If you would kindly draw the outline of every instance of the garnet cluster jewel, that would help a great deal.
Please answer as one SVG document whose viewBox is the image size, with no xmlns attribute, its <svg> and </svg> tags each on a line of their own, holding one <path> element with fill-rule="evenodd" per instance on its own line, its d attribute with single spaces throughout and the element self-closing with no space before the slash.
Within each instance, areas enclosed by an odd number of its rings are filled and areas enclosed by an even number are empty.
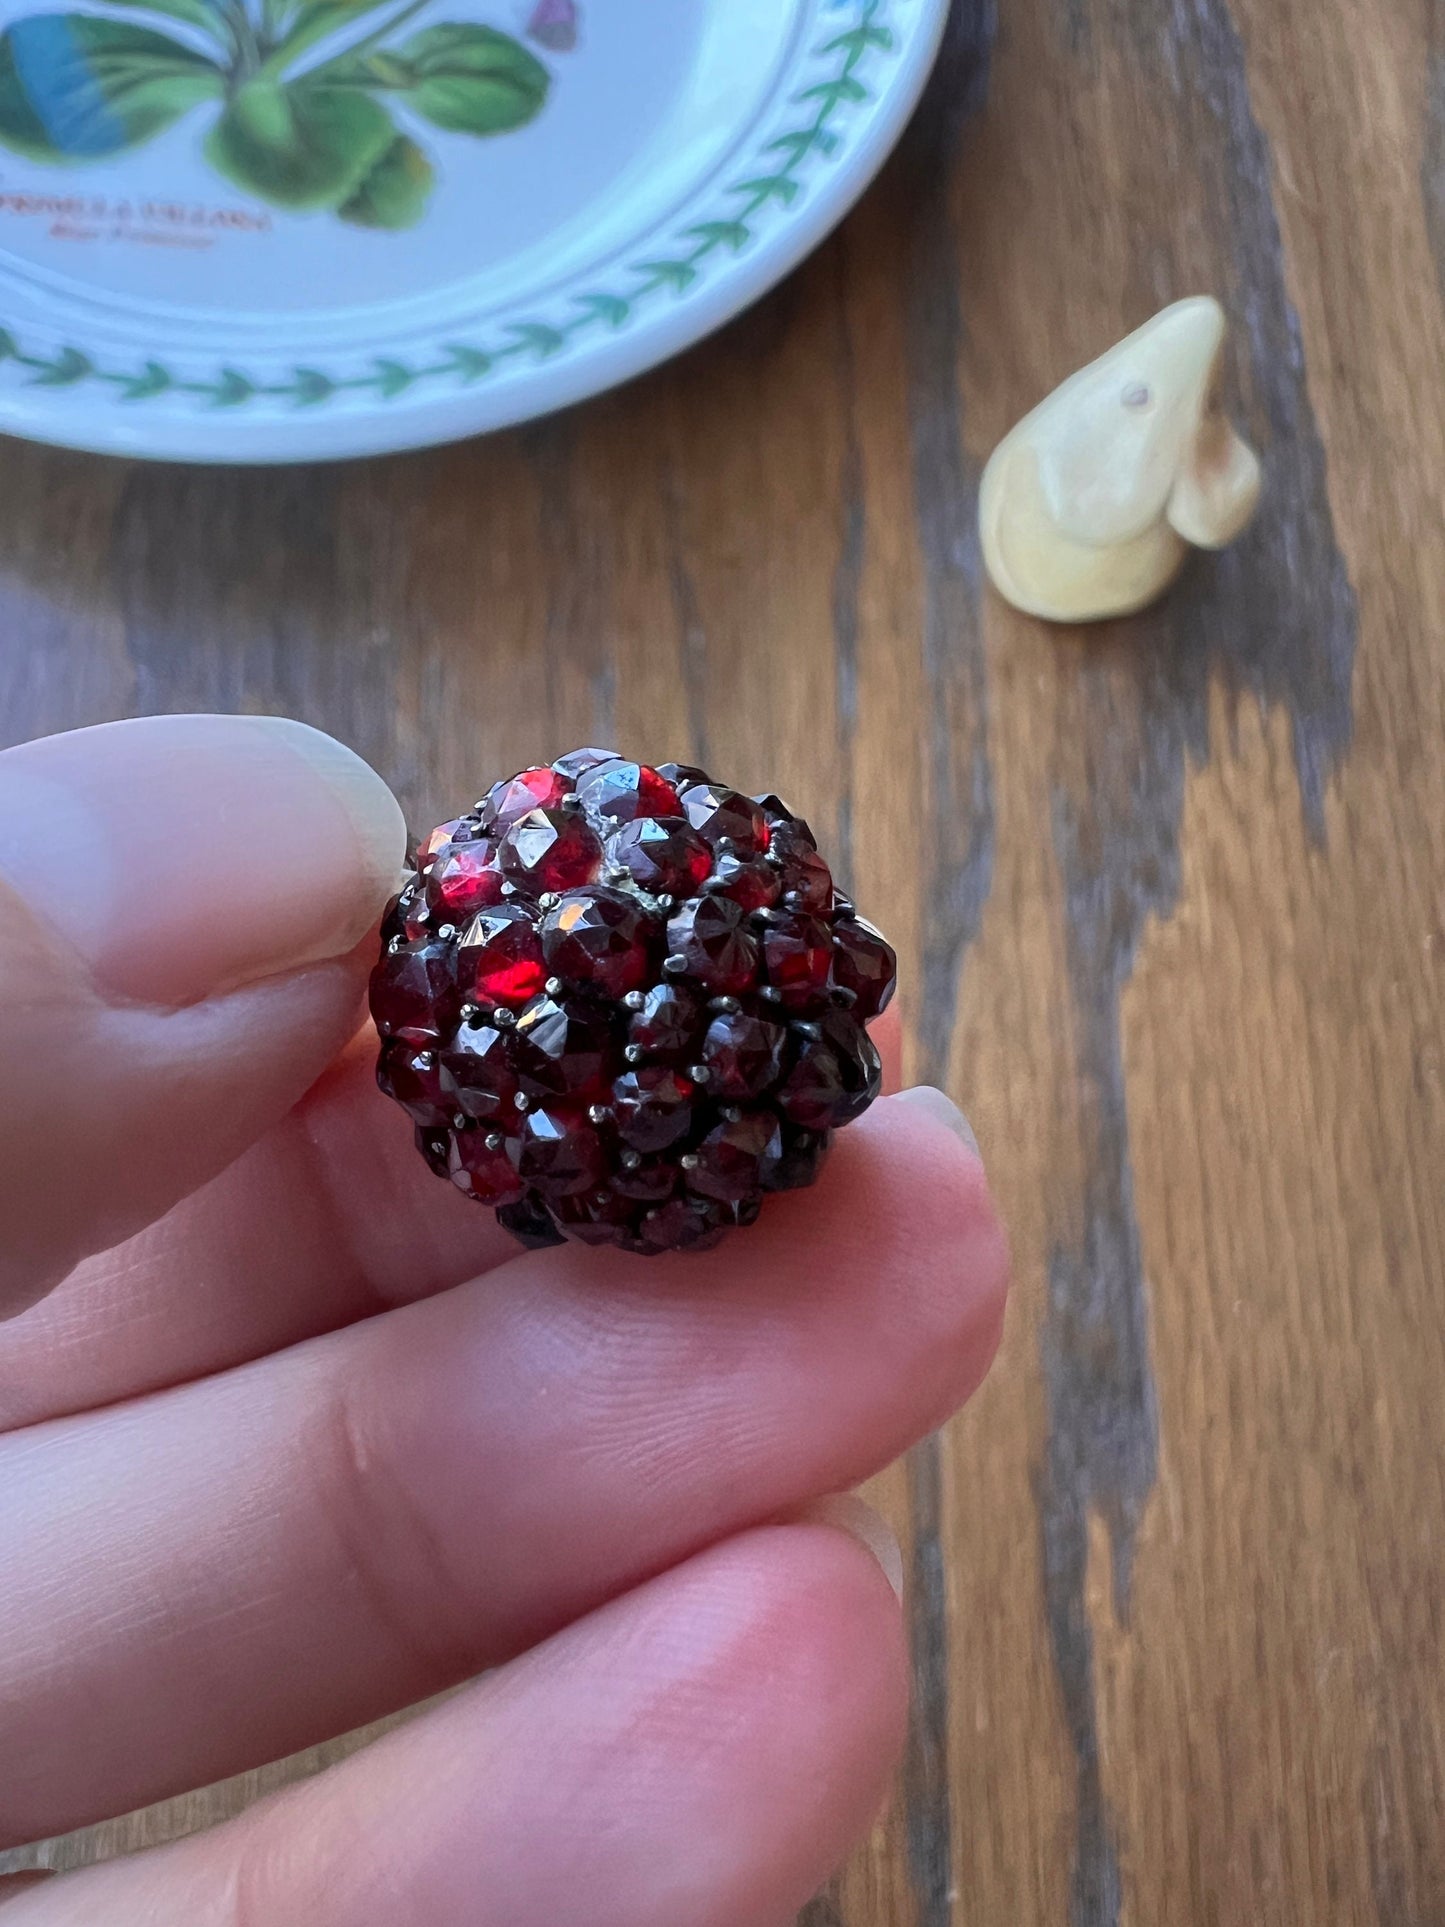
<svg viewBox="0 0 1445 1927">
<path fill-rule="evenodd" d="M 879 1092 L 880 1064 L 865 1027 L 892 997 L 897 962 L 890 947 L 837 889 L 807 825 L 774 796 L 746 797 L 689 765 L 641 765 L 608 750 L 583 749 L 495 784 L 472 811 L 440 826 L 421 842 L 404 888 L 389 910 L 369 995 L 382 1046 L 377 1081 L 413 1118 L 418 1146 L 432 1170 L 496 1212 L 526 1245 L 574 1240 L 646 1254 L 712 1245 L 730 1226 L 753 1222 L 766 1194 L 812 1183 L 835 1128 L 856 1119 Z"/>
</svg>

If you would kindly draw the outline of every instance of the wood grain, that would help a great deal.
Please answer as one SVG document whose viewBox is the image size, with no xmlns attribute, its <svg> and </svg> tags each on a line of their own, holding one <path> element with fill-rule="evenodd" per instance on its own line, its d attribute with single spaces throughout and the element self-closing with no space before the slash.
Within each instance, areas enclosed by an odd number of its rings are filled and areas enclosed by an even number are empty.
<svg viewBox="0 0 1445 1927">
<path fill-rule="evenodd" d="M 961 0 L 925 107 L 878 185 L 835 239 L 764 305 L 681 363 L 561 419 L 473 445 L 379 463 L 256 476 L 128 467 L 10 445 L 0 480 L 0 726 L 7 740 L 137 710 L 220 706 L 296 713 L 355 744 L 424 819 L 490 771 L 592 736 L 696 752 L 750 786 L 789 781 L 871 910 L 901 939 L 914 1072 L 949 1082 L 971 1111 L 1014 1233 L 1019 1283 L 1004 1357 L 968 1415 L 876 1486 L 908 1544 L 917 1690 L 910 1754 L 895 1803 L 808 1927 L 947 1927 L 967 1921 L 1142 1927 L 1339 1922 L 1419 1927 L 1445 1920 L 1442 1383 L 1445 1378 L 1445 536 L 1445 11 L 1431 0 L 1039 0 Z M 1235 552 L 1196 564 L 1159 610 L 1088 634 L 1044 631 L 983 588 L 973 525 L 978 470 L 998 436 L 1061 377 L 1172 297 L 1213 290 L 1237 319 L 1231 405 L 1267 464 L 1265 512 Z M 256 1791 L 255 1778 L 24 1857 L 64 1863 L 209 1820 Z"/>
</svg>

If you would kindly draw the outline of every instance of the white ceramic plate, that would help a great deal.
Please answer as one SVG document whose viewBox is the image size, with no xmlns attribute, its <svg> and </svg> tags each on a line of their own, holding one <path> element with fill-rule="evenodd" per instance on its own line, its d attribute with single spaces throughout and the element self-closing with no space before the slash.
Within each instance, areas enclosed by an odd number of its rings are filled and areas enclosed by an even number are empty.
<svg viewBox="0 0 1445 1927">
<path fill-rule="evenodd" d="M 0 0 L 0 430 L 94 450 L 201 461 L 276 461 L 365 454 L 465 436 L 547 412 L 624 380 L 687 346 L 751 302 L 813 248 L 860 194 L 901 132 L 935 56 L 948 0 L 136 0 Z"/>
</svg>

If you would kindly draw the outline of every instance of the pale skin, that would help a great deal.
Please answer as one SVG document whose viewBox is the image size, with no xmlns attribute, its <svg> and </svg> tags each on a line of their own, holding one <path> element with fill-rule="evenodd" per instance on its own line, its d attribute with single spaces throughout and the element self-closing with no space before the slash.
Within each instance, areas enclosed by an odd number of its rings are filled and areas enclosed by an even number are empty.
<svg viewBox="0 0 1445 1927">
<path fill-rule="evenodd" d="M 38 1839 L 231 1774 L 494 1670 L 343 1764 L 206 1834 L 68 1876 L 0 1883 L 4 1927 L 603 1927 L 786 1927 L 872 1819 L 902 1745 L 908 1689 L 903 1623 L 881 1521 L 826 1505 L 951 1415 L 983 1377 L 999 1339 L 1008 1260 L 979 1159 L 938 1093 L 886 1098 L 841 1137 L 823 1179 L 711 1255 L 642 1262 L 573 1247 L 524 1255 L 483 1211 L 426 1172 L 403 1117 L 373 1089 L 374 1037 L 356 1030 L 375 926 L 402 854 L 401 814 L 378 778 L 328 738 L 270 719 L 162 718 L 49 740 L 0 754 L 0 1720 L 0 1847 Z M 879 1044 L 896 1061 L 897 1024 L 884 1019 Z"/>
</svg>

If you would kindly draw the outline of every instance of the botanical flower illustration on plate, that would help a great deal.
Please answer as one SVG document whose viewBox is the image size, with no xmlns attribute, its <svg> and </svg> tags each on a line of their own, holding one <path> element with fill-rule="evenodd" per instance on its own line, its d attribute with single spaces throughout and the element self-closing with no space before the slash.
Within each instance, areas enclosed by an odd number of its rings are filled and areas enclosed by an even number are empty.
<svg viewBox="0 0 1445 1927">
<path fill-rule="evenodd" d="M 426 127 L 475 138 L 521 129 L 541 112 L 551 84 L 550 71 L 522 39 L 490 25 L 446 20 L 405 32 L 431 0 L 426 0 L 222 0 L 139 0 L 111 17 L 89 11 L 24 16 L 0 33 L 0 143 L 43 163 L 89 164 L 135 149 L 198 109 L 211 116 L 203 147 L 210 165 L 245 192 L 286 210 L 330 210 L 343 221 L 366 227 L 401 230 L 422 219 L 436 178 L 432 158 L 418 137 Z M 552 30 L 576 9 L 543 6 L 538 44 L 560 51 L 567 39 Z M 385 13 L 369 32 L 356 35 L 369 16 Z"/>
</svg>

